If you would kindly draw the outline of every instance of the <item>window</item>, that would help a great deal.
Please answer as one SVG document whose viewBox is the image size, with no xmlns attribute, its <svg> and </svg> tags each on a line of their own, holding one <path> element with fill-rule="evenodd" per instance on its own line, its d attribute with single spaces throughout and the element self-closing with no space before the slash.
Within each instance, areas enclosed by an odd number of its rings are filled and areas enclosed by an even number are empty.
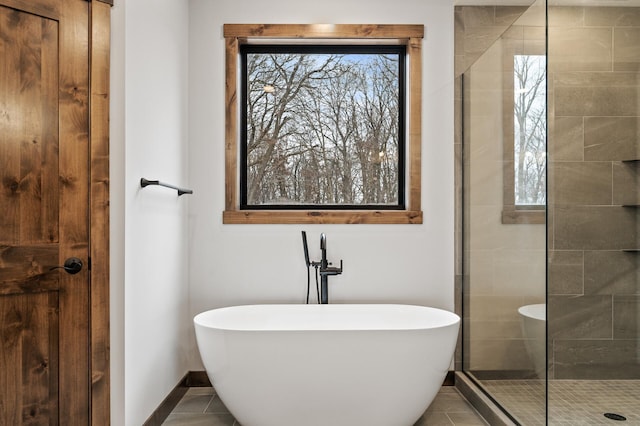
<svg viewBox="0 0 640 426">
<path fill-rule="evenodd" d="M 404 83 L 405 45 L 243 45 L 240 50 L 242 79 L 240 189 L 242 209 L 404 209 Z"/>
<path fill-rule="evenodd" d="M 546 57 L 544 53 L 544 40 L 525 40 L 508 40 L 505 44 L 505 69 L 512 75 L 504 77 L 504 110 L 503 133 L 504 149 L 504 182 L 502 224 L 545 224 L 546 190 L 546 138 L 547 130 L 546 107 Z"/>
<path fill-rule="evenodd" d="M 516 206 L 531 209 L 545 206 L 546 200 L 546 190 L 545 185 L 546 169 L 546 58 L 542 55 L 514 55 L 514 62 L 514 193 Z"/>
<path fill-rule="evenodd" d="M 422 25 L 225 25 L 227 90 L 226 97 L 226 195 L 223 223 L 421 223 L 420 197 L 421 91 L 421 40 L 424 31 Z"/>
</svg>

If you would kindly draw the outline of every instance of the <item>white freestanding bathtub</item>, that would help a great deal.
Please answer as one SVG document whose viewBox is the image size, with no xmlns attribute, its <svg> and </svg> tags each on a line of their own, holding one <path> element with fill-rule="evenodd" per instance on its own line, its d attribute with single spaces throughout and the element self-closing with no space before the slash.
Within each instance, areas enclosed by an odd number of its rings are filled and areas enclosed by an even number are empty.
<svg viewBox="0 0 640 426">
<path fill-rule="evenodd" d="M 525 338 L 525 346 L 528 354 L 533 364 L 536 374 L 539 379 L 545 379 L 547 367 L 546 356 L 546 304 L 534 304 L 520 307 L 518 311 L 521 317 L 521 322 L 523 334 Z"/>
<path fill-rule="evenodd" d="M 262 305 L 227 307 L 203 312 L 194 318 L 198 346 L 207 373 L 222 401 L 243 426 L 411 426 L 426 410 L 439 390 L 449 367 L 456 343 L 460 318 L 453 313 L 435 308 L 406 305 L 330 305 Z"/>
</svg>

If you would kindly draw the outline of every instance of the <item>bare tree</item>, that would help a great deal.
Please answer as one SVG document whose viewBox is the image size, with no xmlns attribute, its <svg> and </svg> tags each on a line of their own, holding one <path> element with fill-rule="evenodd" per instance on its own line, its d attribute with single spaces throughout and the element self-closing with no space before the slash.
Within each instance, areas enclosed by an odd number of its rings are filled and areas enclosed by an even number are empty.
<svg viewBox="0 0 640 426">
<path fill-rule="evenodd" d="M 295 155 L 296 148 L 288 146 L 285 142 L 296 133 L 296 125 L 290 122 L 295 119 L 296 113 L 294 106 L 297 97 L 303 88 L 312 86 L 315 79 L 329 72 L 333 59 L 329 58 L 324 63 L 316 66 L 307 55 L 277 55 L 250 55 L 247 66 L 250 84 L 248 88 L 247 123 L 247 150 L 249 181 L 248 200 L 257 200 L 259 192 L 267 188 L 260 188 L 267 178 L 278 170 L 282 173 L 284 163 L 288 156 Z M 262 191 L 260 198 L 274 194 L 273 190 Z M 287 194 L 279 194 L 286 198 Z"/>
<path fill-rule="evenodd" d="M 515 190 L 516 204 L 526 204 L 533 205 L 545 203 L 546 144 L 546 84 L 545 61 L 544 56 L 518 55 L 514 57 L 514 118 L 515 130 L 514 134 L 515 170 Z"/>
<path fill-rule="evenodd" d="M 398 179 L 398 133 L 399 114 L 398 59 L 392 55 L 370 55 L 362 56 L 343 54 L 248 54 L 247 157 L 247 200 L 249 204 L 372 204 L 397 203 Z"/>
</svg>

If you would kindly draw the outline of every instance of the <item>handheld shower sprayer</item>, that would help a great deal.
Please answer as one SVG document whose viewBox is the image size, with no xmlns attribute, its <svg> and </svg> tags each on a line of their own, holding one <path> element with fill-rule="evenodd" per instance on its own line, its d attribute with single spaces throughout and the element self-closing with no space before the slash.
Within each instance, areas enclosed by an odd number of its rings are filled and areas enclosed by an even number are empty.
<svg viewBox="0 0 640 426">
<path fill-rule="evenodd" d="M 306 266 L 310 268 L 311 264 L 309 256 L 308 246 L 307 242 L 306 231 L 301 231 L 302 233 L 302 238 L 304 254 L 305 258 Z"/>
<path fill-rule="evenodd" d="M 304 255 L 307 269 L 307 287 L 306 304 L 309 304 L 310 285 L 311 279 L 310 267 L 314 266 L 316 273 L 316 288 L 317 298 L 318 304 L 320 301 L 320 291 L 318 281 L 318 267 L 321 265 L 317 262 L 310 261 L 306 232 L 301 230 Z"/>
</svg>

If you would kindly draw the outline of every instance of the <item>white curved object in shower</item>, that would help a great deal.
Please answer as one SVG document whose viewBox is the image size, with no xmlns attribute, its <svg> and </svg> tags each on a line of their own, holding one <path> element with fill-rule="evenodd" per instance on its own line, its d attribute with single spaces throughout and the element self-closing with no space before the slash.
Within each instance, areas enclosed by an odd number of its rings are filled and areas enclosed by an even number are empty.
<svg viewBox="0 0 640 426">
<path fill-rule="evenodd" d="M 536 374 L 539 379 L 545 379 L 547 363 L 546 362 L 546 304 L 533 304 L 520 307 L 518 311 L 521 317 L 521 322 L 523 334 L 525 338 L 525 346 L 534 367 Z"/>
</svg>

